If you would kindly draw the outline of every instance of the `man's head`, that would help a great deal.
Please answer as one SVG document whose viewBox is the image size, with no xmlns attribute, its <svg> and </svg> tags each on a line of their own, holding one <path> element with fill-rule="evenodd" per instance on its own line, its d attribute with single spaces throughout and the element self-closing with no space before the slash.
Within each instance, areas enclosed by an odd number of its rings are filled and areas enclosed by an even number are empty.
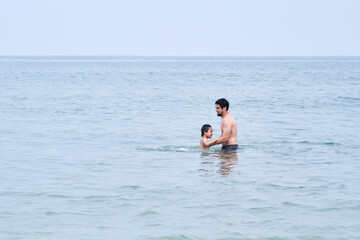
<svg viewBox="0 0 360 240">
<path fill-rule="evenodd" d="M 211 126 L 212 125 L 207 124 L 204 124 L 201 129 L 201 134 L 202 138 L 204 136 L 208 138 L 211 138 L 213 134 L 213 130 Z"/>
<path fill-rule="evenodd" d="M 224 112 L 224 111 L 228 111 L 229 109 L 229 103 L 226 99 L 222 98 L 220 99 L 219 99 L 215 102 L 216 110 L 218 116 L 222 116 Z"/>
</svg>

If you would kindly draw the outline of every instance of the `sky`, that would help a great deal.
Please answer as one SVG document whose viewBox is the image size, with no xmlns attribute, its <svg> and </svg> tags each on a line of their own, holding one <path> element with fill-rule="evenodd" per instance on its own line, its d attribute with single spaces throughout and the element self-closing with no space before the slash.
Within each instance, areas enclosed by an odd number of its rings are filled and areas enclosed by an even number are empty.
<svg viewBox="0 0 360 240">
<path fill-rule="evenodd" d="M 360 56 L 360 1 L 355 0 L 160 0 L 5 0 L 0 0 L 0 55 L 93 55 L 130 56 Z"/>
</svg>

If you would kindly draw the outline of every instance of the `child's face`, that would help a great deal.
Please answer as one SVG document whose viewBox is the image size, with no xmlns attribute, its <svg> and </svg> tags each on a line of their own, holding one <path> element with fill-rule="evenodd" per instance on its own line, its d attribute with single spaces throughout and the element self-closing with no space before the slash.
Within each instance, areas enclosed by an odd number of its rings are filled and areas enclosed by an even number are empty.
<svg viewBox="0 0 360 240">
<path fill-rule="evenodd" d="M 204 133 L 205 137 L 208 138 L 212 138 L 213 134 L 213 129 L 210 127 L 207 132 Z"/>
</svg>

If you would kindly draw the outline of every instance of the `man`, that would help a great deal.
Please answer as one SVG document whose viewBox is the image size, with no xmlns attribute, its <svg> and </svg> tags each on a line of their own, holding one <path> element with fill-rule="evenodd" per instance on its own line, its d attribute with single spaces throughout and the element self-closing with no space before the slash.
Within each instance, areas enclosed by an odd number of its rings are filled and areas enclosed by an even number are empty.
<svg viewBox="0 0 360 240">
<path fill-rule="evenodd" d="M 228 112 L 229 108 L 229 103 L 226 99 L 222 98 L 216 101 L 215 104 L 217 115 L 221 117 L 222 118 L 221 125 L 221 135 L 220 137 L 216 139 L 216 143 L 214 144 L 222 144 L 222 150 L 236 150 L 238 149 L 237 138 L 237 125 L 235 120 L 232 115 Z"/>
</svg>

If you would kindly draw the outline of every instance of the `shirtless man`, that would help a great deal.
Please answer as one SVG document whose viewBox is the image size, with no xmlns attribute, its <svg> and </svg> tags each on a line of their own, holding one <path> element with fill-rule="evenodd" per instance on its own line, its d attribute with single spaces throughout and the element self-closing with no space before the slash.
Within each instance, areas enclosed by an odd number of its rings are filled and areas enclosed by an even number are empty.
<svg viewBox="0 0 360 240">
<path fill-rule="evenodd" d="M 226 99 L 223 98 L 219 99 L 215 102 L 216 110 L 218 116 L 222 117 L 221 126 L 221 136 L 218 138 L 213 140 L 216 140 L 216 144 L 222 144 L 222 150 L 236 150 L 238 149 L 237 138 L 237 125 L 235 120 L 232 115 L 228 112 L 229 108 L 229 103 Z"/>
</svg>

